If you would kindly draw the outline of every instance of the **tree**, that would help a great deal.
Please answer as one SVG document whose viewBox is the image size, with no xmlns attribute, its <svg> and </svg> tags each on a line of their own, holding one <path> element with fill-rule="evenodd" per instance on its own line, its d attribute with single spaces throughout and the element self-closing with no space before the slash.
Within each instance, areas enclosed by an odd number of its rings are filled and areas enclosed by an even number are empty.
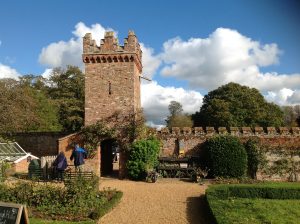
<svg viewBox="0 0 300 224">
<path fill-rule="evenodd" d="M 175 101 L 171 101 L 168 107 L 169 111 L 171 116 L 179 115 L 182 114 L 183 111 L 182 106 L 179 102 Z"/>
<path fill-rule="evenodd" d="M 32 108 L 37 107 L 34 101 L 26 91 L 19 86 L 17 80 L 7 79 L 1 79 L 0 84 L 0 100 L 1 104 L 0 111 L 0 128 L 1 132 L 7 132 L 26 131 L 30 130 L 32 126 L 38 125 L 38 120 L 33 112 Z"/>
<path fill-rule="evenodd" d="M 168 107 L 170 113 L 170 117 L 169 115 L 166 120 L 167 126 L 168 128 L 177 127 L 191 127 L 193 126 L 193 122 L 191 118 L 192 117 L 187 114 L 183 114 L 183 111 L 182 106 L 179 102 L 175 101 L 171 101 Z"/>
<path fill-rule="evenodd" d="M 176 116 L 171 116 L 168 121 L 167 124 L 169 128 L 176 127 L 191 127 L 193 126 L 193 122 L 191 118 L 191 116 L 187 115 L 174 115 Z"/>
<path fill-rule="evenodd" d="M 199 111 L 192 115 L 195 126 L 211 126 L 218 127 L 223 126 L 227 127 L 234 126 L 248 126 L 252 127 L 257 126 L 281 126 L 283 123 L 283 113 L 280 108 L 280 107 L 273 103 L 268 103 L 257 89 L 244 86 L 234 83 L 229 83 L 222 86 L 217 89 L 210 92 L 204 97 L 203 104 Z"/>
<path fill-rule="evenodd" d="M 300 116 L 300 105 L 296 105 L 294 106 L 283 106 L 282 108 L 284 115 L 284 126 L 292 127 L 293 126 L 299 126 L 299 122 L 298 124 L 297 120 Z"/>
<path fill-rule="evenodd" d="M 58 122 L 56 106 L 51 99 L 47 97 L 46 93 L 34 87 L 35 77 L 31 75 L 21 77 L 18 81 L 11 79 L 1 79 L 0 82 L 0 128 L 1 132 L 10 133 L 10 132 L 39 131 L 59 131 L 61 128 Z"/>
<path fill-rule="evenodd" d="M 80 130 L 84 123 L 84 75 L 81 70 L 77 67 L 73 66 L 68 66 L 66 71 L 60 68 L 54 69 L 50 77 L 51 86 L 49 89 L 48 93 L 51 98 L 54 99 L 58 106 L 59 121 L 62 126 L 64 131 L 68 131 L 72 132 Z"/>
</svg>

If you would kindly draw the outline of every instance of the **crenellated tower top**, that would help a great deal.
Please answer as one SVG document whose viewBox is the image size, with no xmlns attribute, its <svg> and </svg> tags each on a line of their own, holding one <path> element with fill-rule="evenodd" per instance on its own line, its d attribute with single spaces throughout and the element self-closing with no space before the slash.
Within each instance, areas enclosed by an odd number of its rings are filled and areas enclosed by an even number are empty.
<svg viewBox="0 0 300 224">
<path fill-rule="evenodd" d="M 104 39 L 101 39 L 100 46 L 97 46 L 96 41 L 92 37 L 91 33 L 87 33 L 83 38 L 83 53 L 82 58 L 84 63 L 95 63 L 118 62 L 123 62 L 134 61 L 138 68 L 140 73 L 142 72 L 142 52 L 137 38 L 134 32 L 130 30 L 128 33 L 128 37 L 124 39 L 124 46 L 119 45 L 119 42 L 115 35 L 113 31 L 109 31 L 105 32 Z"/>
</svg>

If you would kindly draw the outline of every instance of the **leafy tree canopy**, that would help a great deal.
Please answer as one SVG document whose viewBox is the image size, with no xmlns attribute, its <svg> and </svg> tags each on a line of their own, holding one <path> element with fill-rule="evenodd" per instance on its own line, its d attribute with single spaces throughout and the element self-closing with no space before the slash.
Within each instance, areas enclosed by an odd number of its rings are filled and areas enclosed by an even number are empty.
<svg viewBox="0 0 300 224">
<path fill-rule="evenodd" d="M 29 131 L 55 131 L 60 130 L 60 126 L 57 120 L 57 112 L 54 105 L 52 101 L 48 99 L 44 92 L 34 88 L 31 84 L 33 78 L 28 76 L 24 76 L 18 81 L 11 79 L 0 79 L 0 101 L 1 105 L 0 110 L 0 129 L 2 133 L 22 132 Z"/>
<path fill-rule="evenodd" d="M 192 117 L 187 114 L 183 114 L 183 110 L 182 106 L 179 102 L 175 101 L 171 101 L 168 107 L 170 113 L 170 117 L 169 115 L 166 120 L 167 126 L 168 128 L 177 127 L 191 127 L 193 126 L 193 122 L 191 118 Z"/>
<path fill-rule="evenodd" d="M 41 76 L 29 75 L 21 76 L 18 80 L 10 79 L 0 79 L 0 132 L 4 133 L 17 132 L 40 131 L 64 131 L 71 132 L 78 131 L 83 126 L 84 110 L 84 75 L 78 67 L 68 66 L 66 70 L 59 68 L 54 69 L 49 80 Z"/>
<path fill-rule="evenodd" d="M 59 121 L 62 126 L 64 131 L 68 131 L 72 132 L 77 131 L 83 126 L 84 120 L 84 75 L 81 70 L 77 67 L 73 66 L 68 66 L 66 70 L 59 68 L 54 69 L 50 77 L 50 81 L 51 87 L 48 92 L 49 96 L 54 99 L 58 106 Z"/>
<path fill-rule="evenodd" d="M 182 105 L 179 102 L 175 101 L 171 101 L 168 107 L 169 111 L 171 116 L 179 115 L 183 113 Z"/>
<path fill-rule="evenodd" d="M 293 106 L 283 106 L 282 108 L 284 115 L 284 126 L 288 126 L 290 127 L 295 126 L 299 126 L 300 116 L 300 105 L 295 105 Z"/>
<path fill-rule="evenodd" d="M 195 126 L 211 126 L 218 127 L 223 126 L 227 127 L 232 126 L 273 126 L 281 126 L 283 123 L 283 113 L 280 108 L 280 107 L 273 103 L 268 103 L 257 89 L 244 86 L 234 83 L 229 83 L 222 86 L 217 89 L 210 92 L 204 97 L 203 104 L 199 111 L 192 115 Z"/>
</svg>

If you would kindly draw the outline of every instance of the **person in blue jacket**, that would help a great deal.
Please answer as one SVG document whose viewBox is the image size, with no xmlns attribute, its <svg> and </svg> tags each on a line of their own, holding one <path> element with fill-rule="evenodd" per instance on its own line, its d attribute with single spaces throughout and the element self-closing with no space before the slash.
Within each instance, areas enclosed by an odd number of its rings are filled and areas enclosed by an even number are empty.
<svg viewBox="0 0 300 224">
<path fill-rule="evenodd" d="M 53 163 L 53 166 L 55 170 L 57 173 L 57 177 L 59 181 L 63 181 L 64 179 L 64 172 L 67 167 L 68 166 L 66 157 L 65 156 L 64 152 L 60 152 L 57 157 Z"/>
<path fill-rule="evenodd" d="M 70 158 L 71 162 L 74 158 L 74 164 L 76 173 L 77 172 L 82 172 L 83 170 L 84 163 L 84 159 L 88 158 L 87 157 L 87 155 L 86 151 L 77 144 L 75 144 L 75 149 L 74 149 Z"/>
</svg>

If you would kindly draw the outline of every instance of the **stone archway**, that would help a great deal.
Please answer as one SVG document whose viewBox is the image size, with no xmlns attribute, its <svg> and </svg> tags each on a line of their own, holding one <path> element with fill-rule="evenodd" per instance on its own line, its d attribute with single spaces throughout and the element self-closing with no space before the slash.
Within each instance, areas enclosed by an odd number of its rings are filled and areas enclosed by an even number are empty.
<svg viewBox="0 0 300 224">
<path fill-rule="evenodd" d="M 101 160 L 100 163 L 100 175 L 103 176 L 111 176 L 118 177 L 119 173 L 119 148 L 115 139 L 106 139 L 101 142 L 100 147 Z"/>
</svg>

